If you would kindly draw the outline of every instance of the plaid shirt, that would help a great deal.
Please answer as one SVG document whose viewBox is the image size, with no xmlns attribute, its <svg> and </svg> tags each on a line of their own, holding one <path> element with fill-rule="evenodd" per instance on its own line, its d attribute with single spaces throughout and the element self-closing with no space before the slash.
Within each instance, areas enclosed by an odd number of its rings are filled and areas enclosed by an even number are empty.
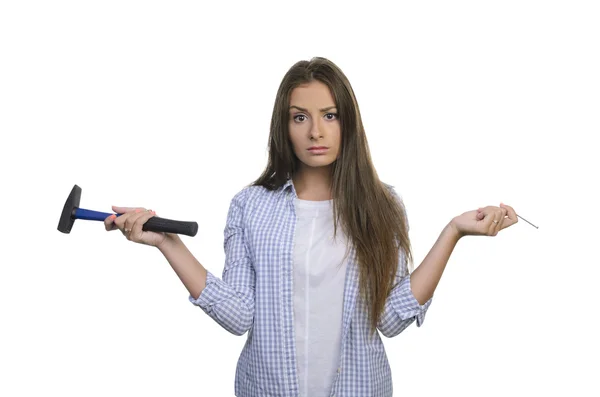
<svg viewBox="0 0 600 397">
<path fill-rule="evenodd" d="M 299 392 L 293 317 L 293 255 L 296 218 L 293 200 L 297 195 L 291 179 L 281 188 L 272 192 L 261 186 L 246 186 L 231 199 L 224 235 L 225 263 L 221 280 L 207 271 L 206 287 L 197 299 L 189 297 L 190 302 L 199 307 L 225 329 L 236 335 L 242 335 L 248 331 L 247 341 L 240 355 L 235 374 L 235 395 L 239 397 L 297 397 Z M 366 305 L 358 294 L 359 270 L 357 264 L 355 249 L 352 245 L 349 255 L 344 291 L 341 352 L 337 374 L 329 397 L 385 397 L 392 396 L 392 381 L 391 372 L 383 344 L 378 332 L 371 337 Z M 414 322 L 420 327 L 432 299 L 421 306 L 412 293 L 404 254 L 401 249 L 395 285 L 388 298 L 377 328 L 386 337 L 396 336 Z M 400 200 L 393 187 L 386 185 L 395 197 Z"/>
</svg>

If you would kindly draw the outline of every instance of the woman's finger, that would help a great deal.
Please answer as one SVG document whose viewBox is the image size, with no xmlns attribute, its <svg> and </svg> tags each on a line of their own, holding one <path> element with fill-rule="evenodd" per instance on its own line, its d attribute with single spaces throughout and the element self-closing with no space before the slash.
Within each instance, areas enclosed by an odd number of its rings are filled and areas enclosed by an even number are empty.
<svg viewBox="0 0 600 397">
<path fill-rule="evenodd" d="M 484 216 L 481 220 L 482 224 L 481 225 L 482 234 L 489 235 L 493 234 L 493 227 L 496 225 L 493 223 L 494 217 L 494 207 L 490 206 L 482 207 L 481 211 L 478 215 L 482 214 Z"/>
<path fill-rule="evenodd" d="M 129 212 L 133 212 L 137 209 L 141 209 L 141 207 L 124 207 L 114 206 L 113 204 L 112 208 L 114 212 L 122 214 L 123 213 Z"/>
<path fill-rule="evenodd" d="M 132 229 L 135 222 L 138 217 L 142 215 L 145 210 L 145 209 L 136 208 L 134 211 L 131 211 L 121 216 L 123 216 L 127 215 L 127 217 L 125 220 L 124 225 L 124 230 L 128 239 L 130 238 Z"/>
<path fill-rule="evenodd" d="M 503 208 L 507 210 L 506 215 L 510 221 L 509 222 L 505 222 L 505 227 L 511 226 L 512 225 L 518 222 L 518 219 L 515 211 L 512 207 L 507 205 L 503 203 L 500 203 L 501 208 Z"/>
<path fill-rule="evenodd" d="M 492 236 L 496 236 L 501 229 L 504 221 L 504 212 L 501 208 L 497 207 L 494 207 L 494 220 L 497 222 L 493 222 L 494 224 L 494 230 Z"/>
<path fill-rule="evenodd" d="M 131 231 L 129 239 L 135 241 L 140 241 L 144 232 L 143 231 L 143 226 L 149 219 L 155 215 L 152 210 L 148 210 L 142 212 L 133 222 Z"/>
<path fill-rule="evenodd" d="M 143 215 L 146 210 L 144 209 L 139 209 L 139 208 L 134 210 L 134 211 L 130 213 L 125 222 L 125 228 L 129 230 L 132 230 L 135 222 L 141 215 Z"/>
<path fill-rule="evenodd" d="M 498 232 L 504 228 L 505 220 L 505 210 L 499 207 L 493 206 L 486 206 L 486 207 L 478 209 L 482 211 L 477 214 L 477 220 L 483 220 L 483 229 L 486 230 L 486 235 L 493 236 L 497 235 Z"/>
<path fill-rule="evenodd" d="M 477 211 L 476 215 L 476 219 L 479 221 L 483 220 L 485 216 L 485 214 L 483 212 L 483 208 L 479 208 Z"/>
<path fill-rule="evenodd" d="M 135 214 L 135 211 L 129 211 L 123 213 L 114 219 L 113 222 L 118 229 L 120 229 L 126 236 L 126 232 L 123 230 L 127 227 L 126 224 L 128 218 Z"/>
<path fill-rule="evenodd" d="M 116 215 L 114 214 L 109 216 L 104 220 L 105 228 L 108 232 L 109 231 L 115 230 L 117 228 L 115 224 L 114 225 L 114 220 L 116 217 Z"/>
<path fill-rule="evenodd" d="M 500 207 L 502 212 L 502 220 L 499 226 L 498 232 L 508 226 L 506 225 L 509 224 L 510 224 L 510 220 L 511 219 L 507 218 L 507 210 L 504 208 Z"/>
</svg>

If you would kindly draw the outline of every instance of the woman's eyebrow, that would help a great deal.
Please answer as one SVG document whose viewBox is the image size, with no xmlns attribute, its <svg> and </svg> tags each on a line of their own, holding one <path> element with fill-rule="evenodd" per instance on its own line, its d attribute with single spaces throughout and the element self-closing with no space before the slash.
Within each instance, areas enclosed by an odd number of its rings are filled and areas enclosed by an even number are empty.
<svg viewBox="0 0 600 397">
<path fill-rule="evenodd" d="M 290 106 L 290 111 L 293 108 L 295 108 L 301 111 L 307 112 L 307 109 L 302 108 L 295 105 L 291 105 L 293 106 Z M 324 108 L 320 109 L 321 112 L 324 112 L 334 108 L 336 108 L 336 106 L 331 106 Z"/>
</svg>

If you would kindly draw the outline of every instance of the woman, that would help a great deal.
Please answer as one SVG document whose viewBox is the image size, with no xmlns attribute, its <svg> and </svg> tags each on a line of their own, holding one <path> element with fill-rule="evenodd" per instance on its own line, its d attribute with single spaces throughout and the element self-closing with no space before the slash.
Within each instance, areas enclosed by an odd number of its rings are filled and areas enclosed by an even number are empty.
<svg viewBox="0 0 600 397">
<path fill-rule="evenodd" d="M 112 207 L 114 211 L 125 214 L 115 219 L 114 215 L 105 220 L 107 230 L 120 229 L 130 241 L 158 247 L 190 293 L 190 300 L 231 333 L 248 336 L 237 366 L 235 381 L 235 396 L 392 396 L 392 384 L 390 368 L 378 330 L 386 337 L 396 336 L 415 321 L 420 327 L 449 257 L 459 239 L 467 235 L 495 235 L 501 230 L 517 222 L 515 210 L 505 205 L 466 212 L 450 221 L 420 266 L 413 272 L 407 220 L 403 203 L 393 187 L 380 181 L 372 163 L 358 105 L 349 81 L 337 66 L 324 57 L 296 63 L 285 75 L 277 93 L 270 128 L 268 165 L 260 177 L 235 195 L 231 201 L 224 233 L 226 260 L 221 280 L 205 269 L 192 255 L 177 235 L 142 231 L 142 226 L 155 212 L 141 208 Z"/>
</svg>

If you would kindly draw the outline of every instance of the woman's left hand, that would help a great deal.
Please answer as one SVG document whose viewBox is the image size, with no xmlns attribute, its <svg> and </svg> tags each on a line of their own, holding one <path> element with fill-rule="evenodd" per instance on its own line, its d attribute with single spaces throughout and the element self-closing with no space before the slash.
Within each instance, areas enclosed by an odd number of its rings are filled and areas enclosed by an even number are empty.
<svg viewBox="0 0 600 397">
<path fill-rule="evenodd" d="M 518 222 L 516 213 L 512 207 L 501 203 L 499 207 L 493 206 L 489 206 L 475 210 L 466 212 L 456 217 L 451 221 L 451 225 L 455 228 L 460 237 L 468 235 L 477 235 L 496 236 L 500 230 L 504 229 Z"/>
</svg>

